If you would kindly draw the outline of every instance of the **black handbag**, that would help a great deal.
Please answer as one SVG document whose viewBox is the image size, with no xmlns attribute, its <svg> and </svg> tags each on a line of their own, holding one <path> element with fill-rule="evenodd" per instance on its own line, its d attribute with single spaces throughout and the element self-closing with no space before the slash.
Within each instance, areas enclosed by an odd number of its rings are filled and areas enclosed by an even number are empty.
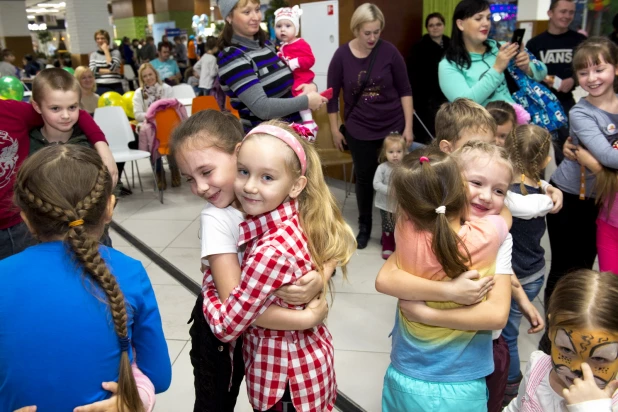
<svg viewBox="0 0 618 412">
<path fill-rule="evenodd" d="M 348 112 L 347 116 L 344 116 L 344 123 L 340 125 L 339 130 L 346 138 L 346 130 L 345 123 L 351 114 L 353 110 L 359 102 L 370 78 L 371 73 L 376 59 L 378 49 L 381 43 L 380 39 L 374 48 L 371 53 L 371 57 L 368 70 L 367 69 L 366 75 L 353 103 Z M 347 144 L 343 146 L 345 150 L 348 150 Z"/>
</svg>

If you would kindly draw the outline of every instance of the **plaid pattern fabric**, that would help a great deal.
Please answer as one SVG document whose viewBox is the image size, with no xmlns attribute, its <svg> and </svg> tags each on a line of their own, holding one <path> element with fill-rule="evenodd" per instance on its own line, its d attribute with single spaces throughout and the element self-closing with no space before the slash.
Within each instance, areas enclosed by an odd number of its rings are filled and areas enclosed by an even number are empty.
<svg viewBox="0 0 618 412">
<path fill-rule="evenodd" d="M 296 202 L 286 202 L 270 213 L 250 218 L 241 224 L 239 246 L 247 244 L 242 266 L 241 282 L 224 303 L 220 302 L 212 282 L 208 283 L 205 293 L 204 313 L 215 335 L 224 342 L 232 341 L 244 333 L 244 358 L 248 395 L 254 409 L 268 410 L 282 397 L 289 382 L 294 407 L 300 412 L 331 411 L 334 406 L 336 391 L 332 337 L 324 325 L 303 331 L 277 331 L 251 326 L 254 320 L 273 304 L 293 309 L 303 308 L 288 305 L 273 295 L 274 291 L 282 286 L 293 283 L 305 273 L 314 269 L 309 253 L 306 238 L 300 226 Z"/>
</svg>

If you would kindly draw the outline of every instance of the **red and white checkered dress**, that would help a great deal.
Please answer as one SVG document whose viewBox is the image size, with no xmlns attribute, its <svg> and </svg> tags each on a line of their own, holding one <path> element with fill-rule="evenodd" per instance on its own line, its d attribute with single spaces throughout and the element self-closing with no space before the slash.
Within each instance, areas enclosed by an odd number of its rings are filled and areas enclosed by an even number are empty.
<svg viewBox="0 0 618 412">
<path fill-rule="evenodd" d="M 300 412 L 332 411 L 336 395 L 336 386 L 332 337 L 323 324 L 305 331 L 279 331 L 260 328 L 250 324 L 272 304 L 288 308 L 302 310 L 303 306 L 290 306 L 272 294 L 276 289 L 292 283 L 314 268 L 310 257 L 306 238 L 300 225 L 296 201 L 282 204 L 272 212 L 247 219 L 240 226 L 239 246 L 247 244 L 242 266 L 241 284 L 232 291 L 227 300 L 222 304 L 211 281 L 205 293 L 204 312 L 215 336 L 225 342 L 233 341 L 244 332 L 244 356 L 248 396 L 254 409 L 266 410 L 272 407 L 281 399 L 288 383 L 294 407 Z"/>
</svg>

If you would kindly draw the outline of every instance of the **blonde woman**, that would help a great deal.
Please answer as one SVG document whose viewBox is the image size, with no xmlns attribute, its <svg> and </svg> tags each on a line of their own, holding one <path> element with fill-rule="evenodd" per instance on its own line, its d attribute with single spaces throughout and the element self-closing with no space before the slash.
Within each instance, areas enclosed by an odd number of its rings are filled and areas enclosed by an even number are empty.
<svg viewBox="0 0 618 412">
<path fill-rule="evenodd" d="M 80 66 L 75 69 L 75 76 L 79 83 L 81 90 L 80 108 L 86 111 L 90 114 L 93 115 L 98 105 L 99 95 L 95 93 L 97 88 L 94 74 L 88 67 Z"/>
<path fill-rule="evenodd" d="M 172 87 L 162 82 L 158 73 L 150 63 L 145 63 L 139 68 L 138 75 L 139 83 L 140 87 L 136 90 L 133 98 L 133 102 L 135 119 L 140 122 L 144 122 L 146 113 L 151 104 L 160 99 L 173 98 Z"/>
<path fill-rule="evenodd" d="M 140 86 L 135 92 L 133 99 L 134 116 L 137 121 L 144 123 L 149 106 L 159 100 L 164 99 L 173 98 L 172 87 L 161 81 L 159 74 L 150 63 L 143 63 L 138 72 L 138 78 Z M 157 176 L 157 185 L 160 190 L 165 190 L 167 186 L 165 174 L 160 157 L 155 163 L 155 167 Z M 172 160 L 170 163 L 170 169 L 172 176 L 172 187 L 180 186 L 180 175 L 178 169 Z"/>
</svg>

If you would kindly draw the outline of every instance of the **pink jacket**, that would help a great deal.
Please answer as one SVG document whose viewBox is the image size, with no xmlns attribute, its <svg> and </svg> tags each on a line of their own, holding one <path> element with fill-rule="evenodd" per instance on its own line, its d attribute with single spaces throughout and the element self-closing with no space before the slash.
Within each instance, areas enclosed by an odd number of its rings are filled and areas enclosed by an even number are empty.
<svg viewBox="0 0 618 412">
<path fill-rule="evenodd" d="M 139 133 L 139 150 L 144 150 L 151 153 L 151 162 L 153 163 L 162 156 L 158 153 L 159 143 L 156 137 L 156 125 L 155 116 L 157 112 L 171 107 L 175 109 L 181 121 L 185 120 L 188 118 L 185 107 L 176 99 L 172 98 L 170 99 L 161 99 L 151 104 L 147 111 L 144 123 L 141 126 Z"/>
</svg>

